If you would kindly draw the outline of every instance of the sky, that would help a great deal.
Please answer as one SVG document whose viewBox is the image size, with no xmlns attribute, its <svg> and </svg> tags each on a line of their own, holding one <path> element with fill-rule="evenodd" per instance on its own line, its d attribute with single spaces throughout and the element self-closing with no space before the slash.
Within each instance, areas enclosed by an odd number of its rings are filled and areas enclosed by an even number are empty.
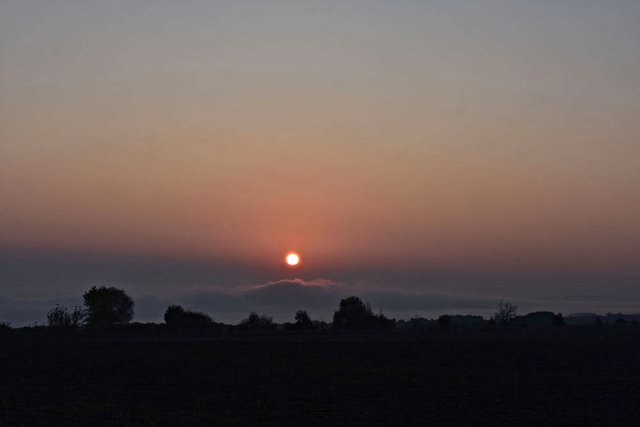
<svg viewBox="0 0 640 427">
<path fill-rule="evenodd" d="M 166 305 L 176 302 L 210 313 L 215 320 L 238 321 L 255 308 L 286 321 L 301 307 L 328 321 L 341 296 L 357 294 L 371 301 L 374 309 L 403 318 L 455 312 L 489 315 L 501 299 L 514 300 L 524 310 L 640 312 L 640 4 L 636 1 L 298 1 L 57 1 L 5 0 L 0 3 L 0 319 L 17 325 L 43 321 L 52 303 L 80 304 L 82 292 L 95 284 L 125 288 L 137 301 L 137 321 L 159 321 Z M 301 253 L 301 267 L 286 269 L 281 260 L 290 249 Z"/>
</svg>

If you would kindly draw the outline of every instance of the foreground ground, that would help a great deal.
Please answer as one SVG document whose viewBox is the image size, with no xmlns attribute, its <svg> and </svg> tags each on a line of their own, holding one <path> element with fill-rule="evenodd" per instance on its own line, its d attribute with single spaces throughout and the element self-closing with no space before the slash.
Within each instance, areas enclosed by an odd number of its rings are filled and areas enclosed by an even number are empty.
<svg viewBox="0 0 640 427">
<path fill-rule="evenodd" d="M 501 331 L 349 334 L 250 336 L 198 339 L 114 338 L 52 339 L 11 337 L 0 340 L 0 425 L 88 425 L 103 424 L 134 425 L 266 424 L 273 425 L 332 424 L 452 425 L 507 424 L 639 425 L 640 417 L 640 328 L 579 330 L 566 328 L 543 331 Z"/>
</svg>

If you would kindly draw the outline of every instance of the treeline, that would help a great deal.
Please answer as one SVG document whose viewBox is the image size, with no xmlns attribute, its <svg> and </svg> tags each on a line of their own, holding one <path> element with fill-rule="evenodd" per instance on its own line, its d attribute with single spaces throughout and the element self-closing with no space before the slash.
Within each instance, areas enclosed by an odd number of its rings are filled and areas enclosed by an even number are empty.
<svg viewBox="0 0 640 427">
<path fill-rule="evenodd" d="M 164 327 L 171 331 L 224 331 L 228 332 L 239 331 L 270 331 L 278 329 L 304 331 L 345 330 L 385 330 L 393 328 L 395 320 L 386 318 L 383 314 L 374 314 L 369 304 L 354 295 L 340 301 L 339 306 L 333 317 L 333 322 L 313 321 L 305 310 L 299 310 L 295 313 L 294 322 L 277 324 L 271 316 L 252 312 L 236 326 L 215 322 L 209 314 L 187 309 L 179 305 L 169 305 L 164 314 Z M 70 310 L 64 306 L 58 305 L 47 313 L 47 321 L 45 327 L 58 330 L 71 330 L 80 328 L 96 331 L 113 329 L 120 326 L 129 324 L 133 320 L 135 304 L 133 300 L 124 290 L 113 287 L 94 287 L 83 294 L 83 306 L 77 306 Z M 11 329 L 7 323 L 0 323 L 0 333 Z"/>
<path fill-rule="evenodd" d="M 608 315 L 602 320 L 598 315 L 586 313 L 570 316 L 567 323 L 561 313 L 542 311 L 531 313 L 521 316 L 517 316 L 517 306 L 507 301 L 499 302 L 496 312 L 487 320 L 480 316 L 466 315 L 443 315 L 436 319 L 427 319 L 416 316 L 407 321 L 390 319 L 381 314 L 374 314 L 369 304 L 364 302 L 358 296 L 352 296 L 342 299 L 330 323 L 311 319 L 306 311 L 298 310 L 295 314 L 293 322 L 277 324 L 271 316 L 252 312 L 236 326 L 215 322 L 209 314 L 187 309 L 179 305 L 170 305 L 166 310 L 164 316 L 164 324 L 132 324 L 135 304 L 133 300 L 124 290 L 113 287 L 94 287 L 83 294 L 83 306 L 70 310 L 63 306 L 58 305 L 48 312 L 46 325 L 36 326 L 59 331 L 84 330 L 88 331 L 161 328 L 165 330 L 179 333 L 210 332 L 231 334 L 244 331 L 264 332 L 277 330 L 294 331 L 385 330 L 391 329 L 421 331 L 437 329 L 441 330 L 530 327 L 560 327 L 566 324 L 602 326 L 606 324 L 638 326 L 638 315 Z M 7 333 L 12 330 L 9 324 L 0 322 L 0 334 Z"/>
</svg>

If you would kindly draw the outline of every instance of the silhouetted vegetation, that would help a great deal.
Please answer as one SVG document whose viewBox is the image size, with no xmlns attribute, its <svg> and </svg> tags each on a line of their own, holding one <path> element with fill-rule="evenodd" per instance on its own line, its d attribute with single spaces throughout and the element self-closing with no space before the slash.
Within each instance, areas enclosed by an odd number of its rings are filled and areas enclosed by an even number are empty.
<svg viewBox="0 0 640 427">
<path fill-rule="evenodd" d="M 103 327 L 111 325 L 130 322 L 133 317 L 134 302 L 126 293 L 123 289 L 119 289 L 114 287 L 100 287 L 98 288 L 94 286 L 83 295 L 84 303 L 86 310 L 86 321 L 88 325 L 96 327 Z"/>
<path fill-rule="evenodd" d="M 265 315 L 260 315 L 256 312 L 251 312 L 248 318 L 241 321 L 238 327 L 242 330 L 260 331 L 264 331 L 271 330 L 275 329 L 275 325 L 272 317 Z"/>
<path fill-rule="evenodd" d="M 206 313 L 188 310 L 179 305 L 170 305 L 164 314 L 165 326 L 152 323 L 127 325 L 133 316 L 134 301 L 122 289 L 101 287 L 93 287 L 83 295 L 86 309 L 75 307 L 72 313 L 64 306 L 58 305 L 47 313 L 47 326 L 36 323 L 28 327 L 18 328 L 18 334 L 26 334 L 47 336 L 47 329 L 59 329 L 53 336 L 68 337 L 72 335 L 58 333 L 65 329 L 70 329 L 82 326 L 99 327 L 110 334 L 162 334 L 169 330 L 173 331 L 169 336 L 184 332 L 192 335 L 196 331 L 198 336 L 232 335 L 236 331 L 260 332 L 265 331 L 306 331 L 318 333 L 332 330 L 336 332 L 343 330 L 384 330 L 426 332 L 436 329 L 461 331 L 482 329 L 489 330 L 498 326 L 502 328 L 546 328 L 562 326 L 592 326 L 626 328 L 636 328 L 640 323 L 640 315 L 617 314 L 608 313 L 603 317 L 590 313 L 578 313 L 570 315 L 565 319 L 562 314 L 548 311 L 538 311 L 517 317 L 515 304 L 505 301 L 500 302 L 496 313 L 488 321 L 477 315 L 444 314 L 435 320 L 415 316 L 408 321 L 388 319 L 382 314 L 374 314 L 369 304 L 364 302 L 355 295 L 341 300 L 330 324 L 322 321 L 312 321 L 305 310 L 298 310 L 294 315 L 295 322 L 276 324 L 270 315 L 253 312 L 236 326 L 217 323 Z M 7 323 L 0 323 L 0 334 L 12 330 Z"/>
<path fill-rule="evenodd" d="M 558 327 L 564 325 L 564 320 L 561 313 L 557 314 L 549 311 L 539 311 L 537 312 L 532 312 L 525 315 L 512 317 L 507 324 L 501 323 L 504 326 L 523 328 L 541 328 Z"/>
<path fill-rule="evenodd" d="M 307 312 L 303 310 L 298 310 L 295 315 L 295 321 L 296 321 L 295 325 L 297 329 L 302 330 L 311 330 L 315 328 Z"/>
<path fill-rule="evenodd" d="M 501 301 L 498 305 L 498 309 L 494 316 L 498 324 L 502 325 L 506 325 L 513 320 L 516 316 L 517 306 L 511 302 L 505 301 Z"/>
<path fill-rule="evenodd" d="M 439 328 L 443 330 L 447 330 L 451 329 L 452 325 L 451 323 L 451 319 L 449 315 L 441 315 L 438 319 L 438 324 Z"/>
<path fill-rule="evenodd" d="M 432 329 L 435 325 L 435 321 L 431 320 L 418 316 L 413 316 L 409 321 L 399 320 L 396 324 L 396 328 L 403 329 L 409 329 L 415 332 L 423 332 L 429 329 Z"/>
<path fill-rule="evenodd" d="M 351 296 L 340 301 L 339 308 L 334 314 L 333 319 L 333 328 L 337 330 L 361 330 L 386 329 L 393 325 L 391 321 L 381 314 L 377 315 L 373 314 L 370 305 L 365 303 L 359 298 L 355 296 Z"/>
<path fill-rule="evenodd" d="M 164 319 L 167 326 L 177 329 L 185 328 L 192 329 L 204 328 L 213 325 L 213 321 L 210 316 L 204 313 L 186 310 L 179 305 L 170 305 L 167 309 L 164 315 Z"/>
<path fill-rule="evenodd" d="M 85 317 L 84 311 L 79 307 L 75 307 L 73 312 L 70 313 L 66 307 L 57 304 L 56 307 L 51 310 L 47 313 L 47 323 L 49 327 L 55 327 L 59 328 L 68 327 L 76 327 L 81 325 Z"/>
<path fill-rule="evenodd" d="M 3 335 L 10 333 L 12 329 L 9 322 L 0 322 L 0 336 Z"/>
<path fill-rule="evenodd" d="M 554 326 L 564 326 L 564 321 L 562 313 L 558 313 L 555 315 L 554 322 Z"/>
</svg>

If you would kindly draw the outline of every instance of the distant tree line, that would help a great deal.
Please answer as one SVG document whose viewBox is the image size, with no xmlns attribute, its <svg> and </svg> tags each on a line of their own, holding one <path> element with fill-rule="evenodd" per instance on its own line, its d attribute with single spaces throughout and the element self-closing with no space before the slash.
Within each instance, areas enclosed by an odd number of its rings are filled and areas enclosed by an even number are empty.
<svg viewBox="0 0 640 427">
<path fill-rule="evenodd" d="M 113 287 L 94 287 L 83 294 L 83 307 L 75 307 L 71 312 L 65 306 L 58 305 L 47 313 L 47 326 L 55 328 L 70 328 L 84 326 L 100 329 L 115 325 L 128 323 L 133 319 L 134 311 L 134 301 L 124 290 Z M 364 302 L 356 296 L 351 296 L 340 301 L 338 309 L 334 314 L 332 326 L 333 330 L 388 329 L 393 326 L 393 322 L 381 314 L 374 314 L 369 304 Z M 170 305 L 166 310 L 164 316 L 165 323 L 170 329 L 179 330 L 214 328 L 218 325 L 208 314 L 187 309 L 179 305 Z M 237 325 L 238 330 L 255 331 L 267 331 L 276 329 L 276 324 L 271 316 L 260 314 L 254 311 Z M 318 329 L 318 322 L 312 321 L 308 313 L 303 310 L 298 310 L 295 315 L 295 322 L 286 324 L 284 328 L 290 330 L 309 331 Z"/>
<path fill-rule="evenodd" d="M 294 321 L 278 325 L 271 316 L 253 311 L 235 326 L 215 322 L 209 314 L 186 309 L 179 305 L 169 305 L 164 314 L 164 326 L 168 331 L 190 332 L 225 331 L 232 334 L 234 330 L 252 332 L 266 332 L 278 329 L 292 331 L 341 331 L 406 329 L 417 331 L 436 329 L 442 330 L 467 329 L 494 327 L 505 328 L 530 327 L 558 327 L 566 324 L 562 314 L 542 311 L 518 316 L 516 305 L 508 301 L 500 301 L 495 312 L 488 321 L 479 316 L 469 315 L 442 315 L 435 321 L 416 316 L 408 321 L 391 319 L 381 314 L 374 314 L 369 303 L 363 302 L 358 296 L 350 296 L 341 300 L 331 322 L 313 321 L 305 310 L 299 310 L 295 313 Z M 103 330 L 130 323 L 134 316 L 134 301 L 124 290 L 113 287 L 95 286 L 83 294 L 83 306 L 77 306 L 71 311 L 59 304 L 47 313 L 47 326 L 57 330 L 69 330 L 81 327 L 91 330 Z M 608 314 L 605 318 L 608 325 L 637 325 L 639 320 L 632 315 L 616 315 Z M 603 325 L 601 317 L 584 313 L 579 320 L 582 324 Z M 7 333 L 12 329 L 8 323 L 0 322 L 0 335 Z"/>
</svg>

